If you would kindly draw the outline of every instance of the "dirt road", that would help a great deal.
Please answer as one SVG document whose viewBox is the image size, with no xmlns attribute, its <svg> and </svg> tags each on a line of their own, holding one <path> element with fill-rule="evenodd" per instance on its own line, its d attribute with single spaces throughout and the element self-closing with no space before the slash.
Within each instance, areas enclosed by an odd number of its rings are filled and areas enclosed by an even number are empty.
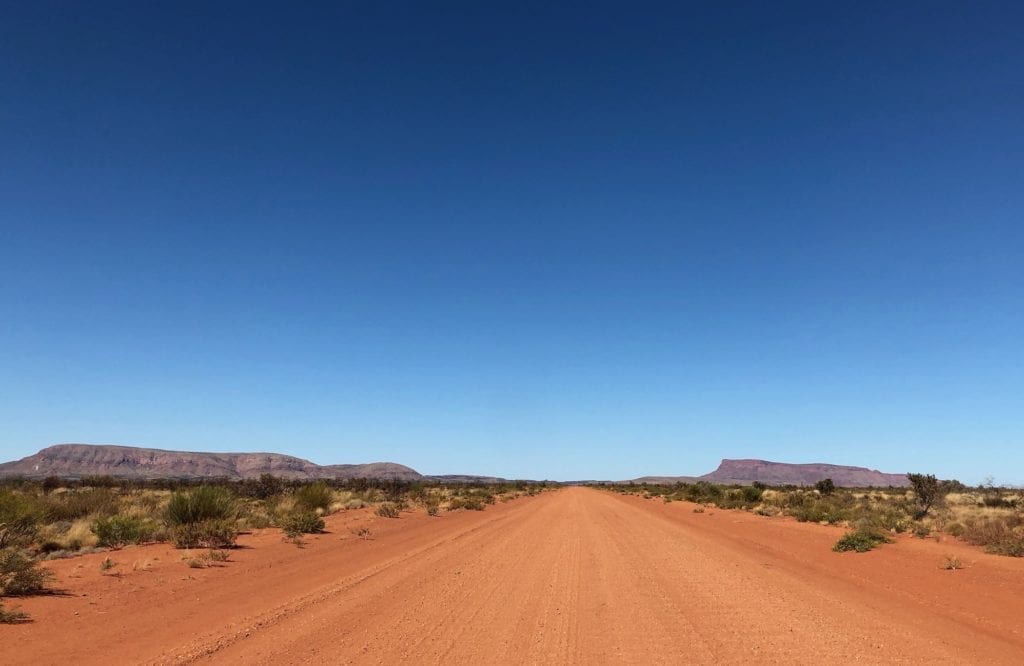
<svg viewBox="0 0 1024 666">
<path fill-rule="evenodd" d="M 19 604 L 36 619 L 30 624 L 0 627 L 0 663 L 173 663 L 199 660 L 229 663 L 698 663 L 859 661 L 863 662 L 1024 663 L 1024 561 L 986 555 L 959 544 L 907 538 L 867 554 L 836 554 L 829 549 L 842 530 L 713 509 L 697 514 L 689 503 L 666 503 L 582 488 L 569 488 L 490 507 L 486 512 L 458 512 L 431 519 L 421 513 L 390 521 L 356 511 L 330 517 L 328 534 L 310 538 L 303 549 L 282 541 L 276 530 L 248 537 L 224 566 L 201 569 L 185 567 L 180 552 L 158 545 L 113 553 L 119 575 L 101 574 L 98 555 L 52 563 L 64 596 L 24 599 Z M 963 559 L 968 568 L 949 572 L 940 566 L 948 553 Z M 371 530 L 369 540 L 354 535 L 359 526 Z"/>
</svg>

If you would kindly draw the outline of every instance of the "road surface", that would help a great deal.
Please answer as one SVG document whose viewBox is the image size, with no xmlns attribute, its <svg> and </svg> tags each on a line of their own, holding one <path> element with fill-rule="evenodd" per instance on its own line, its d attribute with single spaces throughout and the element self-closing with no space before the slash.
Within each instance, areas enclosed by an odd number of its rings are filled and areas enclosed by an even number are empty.
<svg viewBox="0 0 1024 666">
<path fill-rule="evenodd" d="M 453 512 L 432 519 L 421 512 L 390 521 L 360 510 L 329 517 L 327 534 L 309 538 L 303 549 L 282 541 L 276 529 L 245 538 L 225 565 L 193 570 L 181 562 L 181 552 L 160 545 L 116 551 L 114 574 L 99 572 L 100 554 L 52 563 L 62 595 L 19 601 L 34 617 L 32 624 L 0 627 L 4 663 L 168 663 L 207 662 L 240 664 L 557 663 L 819 663 L 826 661 L 881 663 L 1024 663 L 1024 561 L 987 555 L 958 543 L 906 538 L 867 554 L 830 552 L 840 529 L 713 509 L 697 514 L 692 504 L 630 497 L 590 488 L 568 488 L 489 507 L 485 512 Z M 940 566 L 948 553 L 968 563 L 966 570 L 948 571 Z M 362 526 L 370 530 L 369 539 L 356 536 Z"/>
</svg>

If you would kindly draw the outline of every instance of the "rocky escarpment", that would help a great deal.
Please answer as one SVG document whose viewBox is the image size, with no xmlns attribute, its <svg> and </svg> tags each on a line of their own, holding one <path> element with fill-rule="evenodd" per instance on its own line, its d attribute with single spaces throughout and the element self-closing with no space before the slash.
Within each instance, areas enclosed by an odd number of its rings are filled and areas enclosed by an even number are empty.
<svg viewBox="0 0 1024 666">
<path fill-rule="evenodd" d="M 105 475 L 127 478 L 208 478 L 219 477 L 233 479 L 255 478 L 265 473 L 291 479 L 346 478 L 363 478 L 415 480 L 423 477 L 415 470 L 400 464 L 385 462 L 362 464 L 320 466 L 305 459 L 274 453 L 220 453 L 188 452 L 109 445 L 62 444 L 44 448 L 37 453 L 17 461 L 0 464 L 0 476 L 44 477 L 48 476 L 75 477 Z"/>
<path fill-rule="evenodd" d="M 770 485 L 810 485 L 827 478 L 831 478 L 835 485 L 841 487 L 885 487 L 892 486 L 901 487 L 908 486 L 909 482 L 905 474 L 884 473 L 877 470 L 861 467 L 817 463 L 801 464 L 782 463 L 753 459 L 743 459 L 737 460 L 723 459 L 716 470 L 699 478 L 703 480 L 719 483 L 751 483 L 756 481 Z"/>
</svg>

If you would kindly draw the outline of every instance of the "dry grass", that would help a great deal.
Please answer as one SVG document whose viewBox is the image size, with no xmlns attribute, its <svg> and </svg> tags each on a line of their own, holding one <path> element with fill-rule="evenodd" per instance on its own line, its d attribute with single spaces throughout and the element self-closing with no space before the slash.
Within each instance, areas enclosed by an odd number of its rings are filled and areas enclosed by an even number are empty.
<svg viewBox="0 0 1024 666">
<path fill-rule="evenodd" d="M 816 489 L 793 487 L 760 488 L 760 495 L 754 487 L 718 486 L 704 482 L 668 486 L 646 485 L 626 485 L 606 486 L 608 490 L 652 499 L 660 497 L 666 502 L 682 499 L 699 504 L 693 511 L 702 513 L 705 506 L 748 510 L 763 516 L 788 515 L 801 521 L 855 527 L 887 536 L 907 532 L 921 538 L 945 534 L 985 548 L 989 553 L 1024 557 L 1024 494 L 1019 490 L 988 487 L 951 492 L 933 506 L 927 515 L 921 516 L 920 505 L 911 489 L 836 489 L 832 494 L 823 495 Z"/>
</svg>

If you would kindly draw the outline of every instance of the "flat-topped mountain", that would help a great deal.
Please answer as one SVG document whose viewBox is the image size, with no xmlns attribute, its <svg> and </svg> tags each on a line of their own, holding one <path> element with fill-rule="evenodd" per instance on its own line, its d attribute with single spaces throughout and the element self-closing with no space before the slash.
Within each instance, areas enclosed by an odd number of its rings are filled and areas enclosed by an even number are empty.
<svg viewBox="0 0 1024 666">
<path fill-rule="evenodd" d="M 811 485 L 829 477 L 837 487 L 904 487 L 910 485 L 906 475 L 880 472 L 869 468 L 818 463 L 801 464 L 783 463 L 753 459 L 723 459 L 716 471 L 697 477 L 680 477 L 654 476 L 639 478 L 635 482 L 660 483 L 692 483 L 700 480 L 723 484 L 747 484 L 758 482 L 770 485 Z"/>
<path fill-rule="evenodd" d="M 831 478 L 835 485 L 841 487 L 867 487 L 908 486 L 909 482 L 905 474 L 886 473 L 867 468 L 819 463 L 801 464 L 782 463 L 752 459 L 729 460 L 724 458 L 716 470 L 701 477 L 701 479 L 718 483 L 748 483 L 756 481 L 771 485 L 793 484 L 798 485 L 811 485 L 825 478 Z"/>
<path fill-rule="evenodd" d="M 297 457 L 272 453 L 221 453 L 187 452 L 109 445 L 61 444 L 45 448 L 35 454 L 17 461 L 0 464 L 0 476 L 44 477 L 48 476 L 75 477 L 101 475 L 130 478 L 205 478 L 220 477 L 232 479 L 254 478 L 266 473 L 285 478 L 298 479 L 341 478 L 365 478 L 411 480 L 423 478 L 418 472 L 406 466 L 388 462 L 379 462 L 364 464 L 319 465 Z"/>
</svg>

